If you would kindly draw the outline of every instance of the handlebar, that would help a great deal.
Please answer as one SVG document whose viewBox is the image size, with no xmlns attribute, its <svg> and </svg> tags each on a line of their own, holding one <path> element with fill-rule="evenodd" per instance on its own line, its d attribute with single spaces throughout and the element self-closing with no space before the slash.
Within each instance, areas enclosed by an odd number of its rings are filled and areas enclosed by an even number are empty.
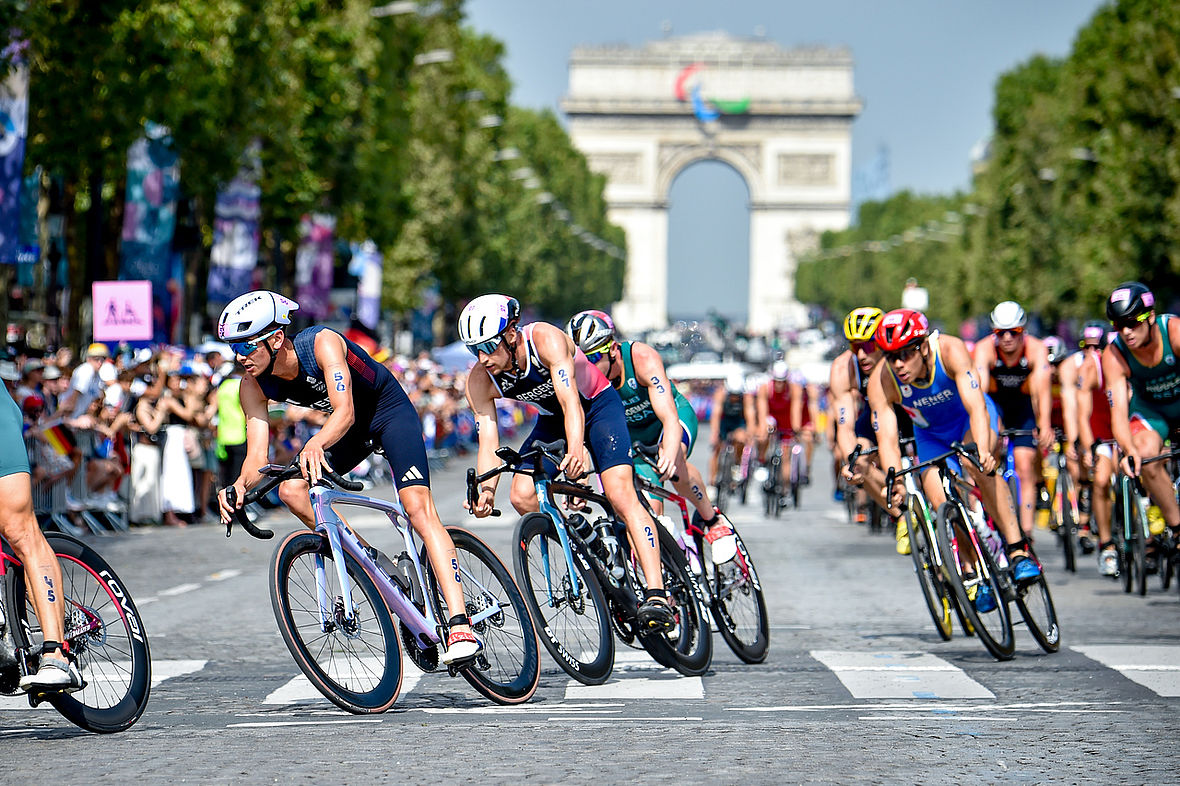
<svg viewBox="0 0 1180 786">
<path fill-rule="evenodd" d="M 266 478 L 245 494 L 241 507 L 235 509 L 230 522 L 226 526 L 226 537 L 230 537 L 234 520 L 251 536 L 263 540 L 273 538 L 273 530 L 258 527 L 251 522 L 246 514 L 245 506 L 260 499 L 282 481 L 302 476 L 297 455 L 289 465 L 267 464 L 258 471 Z M 347 491 L 361 491 L 364 487 L 362 483 L 346 479 L 333 470 L 325 469 L 318 485 L 335 485 Z M 236 504 L 237 489 L 232 485 L 225 488 L 226 501 L 232 507 Z"/>
<path fill-rule="evenodd" d="M 658 472 L 658 458 L 660 447 L 660 443 L 644 444 L 635 440 L 632 445 L 633 450 L 642 460 Z M 674 483 L 679 481 L 679 477 L 677 473 L 673 473 L 667 480 Z"/>
<path fill-rule="evenodd" d="M 467 491 L 467 499 L 472 513 L 479 494 L 477 485 L 507 471 L 534 477 L 542 473 L 541 465 L 542 459 L 549 459 L 560 466 L 566 446 L 564 438 L 549 443 L 535 442 L 527 453 L 521 454 L 507 446 L 502 446 L 496 450 L 496 454 L 501 460 L 501 464 L 479 475 L 474 468 L 469 468 L 466 475 Z M 501 511 L 493 508 L 491 516 L 501 516 Z M 526 468 L 524 464 L 532 462 L 532 468 Z"/>
<path fill-rule="evenodd" d="M 902 470 L 889 469 L 886 476 L 885 489 L 891 489 L 897 479 L 914 472 L 937 464 L 941 464 L 949 458 L 957 456 L 966 458 L 979 472 L 983 473 L 983 469 L 978 457 L 978 450 L 976 444 L 966 445 L 959 441 L 952 442 L 950 451 Z"/>
</svg>

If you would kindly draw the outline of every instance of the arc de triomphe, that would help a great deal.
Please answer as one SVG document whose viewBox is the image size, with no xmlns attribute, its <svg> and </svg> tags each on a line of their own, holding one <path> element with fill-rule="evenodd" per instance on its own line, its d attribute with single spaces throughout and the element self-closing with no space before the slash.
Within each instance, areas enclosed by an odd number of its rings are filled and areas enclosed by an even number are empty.
<svg viewBox="0 0 1180 786">
<path fill-rule="evenodd" d="M 845 49 L 811 48 L 786 50 L 763 38 L 738 38 L 720 32 L 651 41 L 641 48 L 618 46 L 575 48 L 570 59 L 569 92 L 562 103 L 573 142 L 586 156 L 592 169 L 608 177 L 606 192 L 610 219 L 626 230 L 628 259 L 623 298 L 612 310 L 616 321 L 625 332 L 662 327 L 667 324 L 667 194 L 677 174 L 696 161 L 711 159 L 727 163 L 743 177 L 750 193 L 749 326 L 760 333 L 800 318 L 801 308 L 794 298 L 795 257 L 815 246 L 821 231 L 846 228 L 850 219 L 851 123 L 862 107 L 853 90 L 853 62 Z M 701 305 L 709 303 L 707 292 L 701 291 Z"/>
</svg>

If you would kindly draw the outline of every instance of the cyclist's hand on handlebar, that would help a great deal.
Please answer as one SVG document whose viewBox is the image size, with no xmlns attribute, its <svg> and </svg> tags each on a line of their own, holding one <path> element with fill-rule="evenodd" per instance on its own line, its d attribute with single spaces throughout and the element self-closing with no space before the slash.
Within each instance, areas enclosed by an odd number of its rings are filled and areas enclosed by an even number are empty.
<svg viewBox="0 0 1180 786">
<path fill-rule="evenodd" d="M 1068 461 L 1078 461 L 1079 455 L 1075 443 L 1069 441 L 1064 447 L 1063 453 Z"/>
<path fill-rule="evenodd" d="M 1142 466 L 1142 460 L 1138 452 L 1133 450 L 1124 455 L 1121 461 L 1121 467 L 1126 474 L 1131 477 L 1138 477 Z"/>
<path fill-rule="evenodd" d="M 893 485 L 890 495 L 890 504 L 892 509 L 900 511 L 904 502 L 906 490 L 903 480 L 896 480 Z"/>
<path fill-rule="evenodd" d="M 570 440 L 568 450 L 559 467 L 560 471 L 564 472 L 567 477 L 574 479 L 581 477 L 586 471 L 588 467 L 588 462 L 586 458 L 586 451 L 581 440 L 576 441 Z"/>
<path fill-rule="evenodd" d="M 306 443 L 299 456 L 299 465 L 302 476 L 313 486 L 318 483 L 325 469 L 332 470 L 326 458 L 326 453 L 320 442 L 314 437 Z"/>
<path fill-rule="evenodd" d="M 854 464 L 845 464 L 841 470 L 842 477 L 847 481 L 856 485 L 860 485 L 864 480 L 863 476 L 858 472 Z"/>
<path fill-rule="evenodd" d="M 463 506 L 472 512 L 478 518 L 483 518 L 492 515 L 495 498 L 495 491 L 489 488 L 481 488 L 474 506 L 469 503 L 465 502 Z"/>
<path fill-rule="evenodd" d="M 670 454 L 661 446 L 657 459 L 657 464 L 656 469 L 661 479 L 666 481 L 675 473 L 675 454 Z"/>
<path fill-rule="evenodd" d="M 996 472 L 998 465 L 996 457 L 991 452 L 984 452 L 978 457 L 980 468 L 987 475 L 991 475 Z"/>
<path fill-rule="evenodd" d="M 222 524 L 229 524 L 233 517 L 234 512 L 242 507 L 243 502 L 246 492 L 246 488 L 239 482 L 234 483 L 232 487 L 236 490 L 235 499 L 235 505 L 231 506 L 228 503 L 226 497 L 226 488 L 219 490 L 217 494 L 219 509 L 219 515 Z"/>
<path fill-rule="evenodd" d="M 1048 429 L 1036 428 L 1036 441 L 1038 446 L 1042 452 L 1046 452 L 1051 449 L 1055 439 L 1055 434 L 1052 428 Z"/>
</svg>

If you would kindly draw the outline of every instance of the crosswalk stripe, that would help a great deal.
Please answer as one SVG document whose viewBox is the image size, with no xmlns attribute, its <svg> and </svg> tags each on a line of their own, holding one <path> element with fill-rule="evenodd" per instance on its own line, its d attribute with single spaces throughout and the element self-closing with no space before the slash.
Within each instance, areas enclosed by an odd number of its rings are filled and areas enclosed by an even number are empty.
<svg viewBox="0 0 1180 786">
<path fill-rule="evenodd" d="M 1180 647 L 1160 645 L 1087 645 L 1070 647 L 1075 651 L 1121 673 L 1129 679 L 1151 690 L 1161 697 L 1180 697 Z"/>
<path fill-rule="evenodd" d="M 992 692 L 966 675 L 963 670 L 931 654 L 905 651 L 876 652 L 815 650 L 810 654 L 834 673 L 854 698 L 896 699 L 903 698 L 928 699 L 995 698 Z"/>
<path fill-rule="evenodd" d="M 261 703 L 269 705 L 283 705 L 315 701 L 326 701 L 324 697 L 310 682 L 304 675 L 300 674 L 269 694 Z M 404 696 L 415 688 L 423 674 L 417 666 L 403 654 L 402 663 L 403 674 L 400 695 Z M 380 667 L 375 659 L 368 659 L 370 670 L 375 671 Z"/>
<path fill-rule="evenodd" d="M 152 660 L 152 674 L 151 685 L 153 689 L 169 679 L 200 671 L 206 666 L 207 660 L 182 659 L 174 660 Z M 14 696 L 0 696 L 0 710 L 27 710 L 31 709 L 26 695 L 21 694 Z M 91 669 L 86 675 L 86 679 L 90 682 L 101 681 L 103 677 L 100 671 Z M 130 665 L 128 661 L 124 664 L 115 664 L 115 668 L 110 670 L 125 674 Z M 50 705 L 46 703 L 38 707 L 52 709 Z"/>
<path fill-rule="evenodd" d="M 621 649 L 616 651 L 615 663 L 611 678 L 601 685 L 589 686 L 570 679 L 565 692 L 565 700 L 615 699 L 704 699 L 704 685 L 701 677 L 686 677 L 653 661 L 646 651 Z"/>
</svg>

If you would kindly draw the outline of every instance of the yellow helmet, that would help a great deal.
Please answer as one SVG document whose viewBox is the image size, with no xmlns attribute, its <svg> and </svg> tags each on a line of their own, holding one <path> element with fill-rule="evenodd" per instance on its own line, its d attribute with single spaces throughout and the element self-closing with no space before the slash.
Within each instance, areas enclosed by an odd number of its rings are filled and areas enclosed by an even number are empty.
<svg viewBox="0 0 1180 786">
<path fill-rule="evenodd" d="M 844 322 L 844 334 L 849 341 L 860 342 L 871 340 L 883 316 L 882 310 L 875 307 L 861 307 L 850 312 Z"/>
</svg>

